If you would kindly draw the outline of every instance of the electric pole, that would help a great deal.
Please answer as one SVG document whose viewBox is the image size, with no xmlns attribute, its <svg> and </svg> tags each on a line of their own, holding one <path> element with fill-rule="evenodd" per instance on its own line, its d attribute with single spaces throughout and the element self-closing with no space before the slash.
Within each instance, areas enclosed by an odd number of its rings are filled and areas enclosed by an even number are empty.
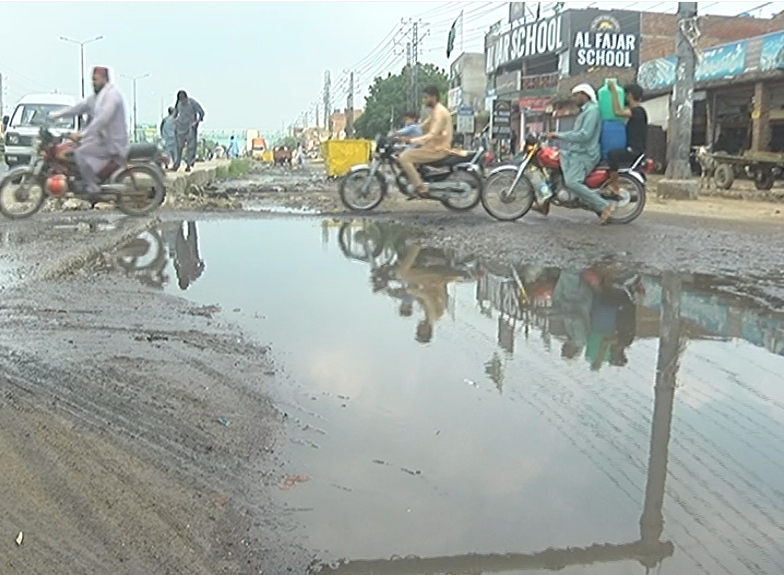
<svg viewBox="0 0 784 575">
<path fill-rule="evenodd" d="M 3 77 L 1 73 L 0 74 L 0 116 L 4 116 L 4 92 Z"/>
<path fill-rule="evenodd" d="M 121 76 L 132 81 L 133 115 L 132 119 L 133 129 L 133 141 L 138 143 L 138 114 L 137 101 L 138 97 L 137 86 L 137 82 L 142 79 L 149 77 L 150 73 L 148 73 L 135 77 L 123 74 Z"/>
<path fill-rule="evenodd" d="M 351 139 L 353 136 L 354 104 L 354 93 L 355 89 L 354 82 L 355 75 L 354 71 L 349 71 L 349 79 L 347 100 L 346 113 L 346 126 L 345 130 L 346 134 L 346 139 Z"/>
<path fill-rule="evenodd" d="M 330 106 L 331 98 L 330 92 L 331 88 L 331 75 L 328 69 L 324 74 L 324 91 L 323 95 L 324 103 L 324 126 L 328 132 L 328 136 L 332 136 L 332 125 L 331 104 Z"/>
<path fill-rule="evenodd" d="M 89 39 L 81 41 L 62 36 L 58 39 L 65 42 L 77 45 L 80 47 L 80 66 L 81 88 L 81 96 L 83 100 L 85 97 L 85 45 L 102 40 L 105 36 L 100 35 Z"/>
<path fill-rule="evenodd" d="M 412 58 L 412 84 L 413 98 L 412 103 L 414 107 L 411 109 L 416 109 L 416 105 L 419 97 L 419 78 L 418 76 L 420 44 L 419 31 L 419 20 L 412 23 L 412 40 L 411 44 Z"/>
<path fill-rule="evenodd" d="M 677 15 L 678 29 L 676 35 L 676 48 L 677 64 L 674 84 L 670 106 L 670 116 L 668 130 L 668 159 L 665 180 L 678 181 L 677 189 L 670 190 L 677 196 L 686 196 L 691 198 L 696 196 L 696 185 L 690 186 L 684 182 L 691 179 L 691 171 L 689 159 L 692 139 L 693 115 L 693 95 L 696 61 L 696 43 L 698 38 L 697 21 L 697 2 L 679 2 Z"/>
</svg>

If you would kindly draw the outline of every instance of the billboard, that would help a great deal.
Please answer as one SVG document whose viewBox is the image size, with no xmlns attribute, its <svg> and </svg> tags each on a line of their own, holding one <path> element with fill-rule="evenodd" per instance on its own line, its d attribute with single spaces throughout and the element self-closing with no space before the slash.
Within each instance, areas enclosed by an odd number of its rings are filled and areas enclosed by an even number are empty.
<svg viewBox="0 0 784 575">
<path fill-rule="evenodd" d="M 568 31 L 570 59 L 569 75 L 581 74 L 596 69 L 616 68 L 621 69 L 635 69 L 639 66 L 640 54 L 641 12 L 614 10 L 585 9 L 568 11 Z"/>
</svg>

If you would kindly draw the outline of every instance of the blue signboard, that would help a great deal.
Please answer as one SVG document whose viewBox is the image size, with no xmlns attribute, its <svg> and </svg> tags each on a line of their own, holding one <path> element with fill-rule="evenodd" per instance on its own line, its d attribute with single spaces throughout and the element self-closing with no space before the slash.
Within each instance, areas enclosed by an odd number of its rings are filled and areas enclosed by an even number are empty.
<svg viewBox="0 0 784 575">
<path fill-rule="evenodd" d="M 701 59 L 697 67 L 695 78 L 697 82 L 736 77 L 745 71 L 745 65 L 747 42 L 743 41 L 737 42 L 720 46 L 704 51 Z"/>
<path fill-rule="evenodd" d="M 784 32 L 777 32 L 779 33 L 770 34 L 762 37 L 761 41 L 760 58 L 760 71 L 784 70 Z"/>
<path fill-rule="evenodd" d="M 695 74 L 695 81 L 700 82 L 736 77 L 744 73 L 744 71 L 751 68 L 746 60 L 748 42 L 745 40 L 719 46 L 703 51 L 702 56 Z M 674 84 L 677 65 L 677 59 L 674 55 L 662 58 L 641 63 L 638 72 L 638 82 L 644 90 L 653 91 L 668 88 Z M 784 46 L 784 33 L 781 33 L 781 41 Z"/>
</svg>

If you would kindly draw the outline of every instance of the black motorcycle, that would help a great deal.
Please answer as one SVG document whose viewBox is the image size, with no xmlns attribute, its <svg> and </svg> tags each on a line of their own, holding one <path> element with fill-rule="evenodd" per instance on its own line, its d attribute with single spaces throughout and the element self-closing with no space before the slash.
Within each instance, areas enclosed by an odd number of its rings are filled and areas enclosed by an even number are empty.
<svg viewBox="0 0 784 575">
<path fill-rule="evenodd" d="M 339 182 L 339 195 L 344 206 L 352 211 L 371 211 L 381 203 L 389 188 L 389 179 L 382 169 L 386 167 L 390 173 L 390 179 L 395 183 L 402 194 L 409 198 L 419 197 L 401 168 L 398 159 L 400 148 L 393 139 L 386 136 L 378 136 L 375 143 L 375 151 L 370 163 L 353 166 Z M 479 203 L 483 186 L 482 165 L 485 150 L 481 148 L 477 150 L 468 151 L 463 155 L 451 154 L 442 160 L 418 166 L 418 170 L 428 189 L 427 195 L 423 199 L 438 201 L 451 210 L 458 211 L 469 211 Z"/>
</svg>

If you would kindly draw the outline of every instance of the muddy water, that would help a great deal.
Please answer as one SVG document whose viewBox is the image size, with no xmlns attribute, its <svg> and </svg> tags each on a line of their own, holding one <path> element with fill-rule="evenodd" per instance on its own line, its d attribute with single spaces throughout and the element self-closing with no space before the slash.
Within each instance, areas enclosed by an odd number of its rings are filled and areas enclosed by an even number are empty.
<svg viewBox="0 0 784 575">
<path fill-rule="evenodd" d="M 421 249 L 400 228 L 276 220 L 174 224 L 123 249 L 113 264 L 150 285 L 224 310 L 218 317 L 238 323 L 272 348 L 283 374 L 277 400 L 291 421 L 290 481 L 281 483 L 280 496 L 301 526 L 297 534 L 324 559 L 323 573 L 550 573 L 621 575 L 645 573 L 646 566 L 661 574 L 770 574 L 784 572 L 784 385 L 784 320 L 759 293 L 751 300 L 727 278 L 640 275 L 618 266 L 598 266 L 590 270 L 544 269 L 525 261 L 515 265 L 474 260 L 469 255 Z"/>
</svg>

